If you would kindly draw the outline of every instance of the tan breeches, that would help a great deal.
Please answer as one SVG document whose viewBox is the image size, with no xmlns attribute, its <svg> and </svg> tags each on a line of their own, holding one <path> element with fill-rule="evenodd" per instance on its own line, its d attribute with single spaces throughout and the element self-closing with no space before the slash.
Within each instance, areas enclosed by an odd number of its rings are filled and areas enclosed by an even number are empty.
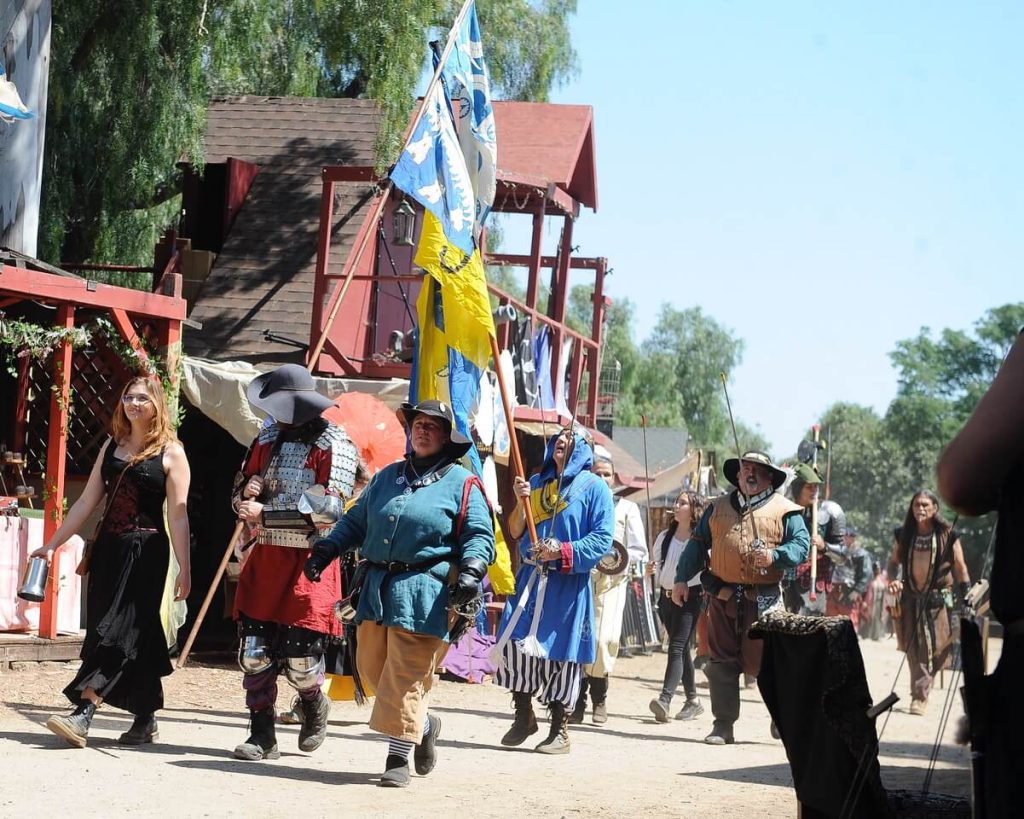
<svg viewBox="0 0 1024 819">
<path fill-rule="evenodd" d="M 426 697 L 432 686 L 435 667 L 449 647 L 441 638 L 414 633 L 397 627 L 388 627 L 365 621 L 358 625 L 356 665 L 360 674 L 377 693 L 369 723 L 371 729 L 396 738 L 417 742 L 422 738 L 423 726 L 427 710 Z"/>
</svg>

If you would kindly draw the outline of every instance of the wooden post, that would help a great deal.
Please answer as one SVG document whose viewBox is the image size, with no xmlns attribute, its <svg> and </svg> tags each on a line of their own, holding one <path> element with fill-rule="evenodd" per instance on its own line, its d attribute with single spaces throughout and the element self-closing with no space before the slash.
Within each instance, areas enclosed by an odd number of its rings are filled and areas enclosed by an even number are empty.
<svg viewBox="0 0 1024 819">
<path fill-rule="evenodd" d="M 599 390 L 600 375 L 603 363 L 602 358 L 604 324 L 607 308 L 610 302 L 604 294 L 604 281 L 607 270 L 607 258 L 601 257 L 597 259 L 595 274 L 595 284 L 593 296 L 592 331 L 591 337 L 596 343 L 596 347 L 589 352 L 587 360 L 590 377 L 587 393 L 587 406 L 592 425 L 596 428 L 597 424 L 597 405 Z"/>
<path fill-rule="evenodd" d="M 50 400 L 46 471 L 44 493 L 44 543 L 50 539 L 62 523 L 65 492 L 65 471 L 73 349 L 69 340 L 65 339 L 53 354 L 53 384 Z M 59 581 L 59 572 L 54 561 L 54 569 L 49 573 L 45 597 L 40 610 L 39 637 L 53 640 L 57 635 L 57 624 Z M 58 307 L 56 327 L 67 330 L 74 327 L 74 308 L 67 302 Z"/>
<path fill-rule="evenodd" d="M 240 520 L 236 526 L 226 548 L 221 561 L 198 613 L 195 621 L 176 663 L 176 668 L 183 668 L 187 660 L 201 625 L 204 620 L 215 593 L 232 555 L 236 541 L 240 535 L 244 524 Z"/>
<path fill-rule="evenodd" d="M 533 215 L 533 221 L 526 296 L 526 305 L 531 308 L 536 308 L 537 304 L 539 281 L 539 273 L 543 258 L 542 235 L 544 220 L 543 201 L 540 207 Z"/>
<path fill-rule="evenodd" d="M 526 478 L 521 456 L 518 445 L 513 413 L 500 361 L 500 353 L 495 336 L 490 338 L 497 379 L 510 440 L 510 454 L 515 476 Z M 535 524 L 530 504 L 528 500 L 524 505 L 527 528 L 533 545 L 538 542 Z"/>
</svg>

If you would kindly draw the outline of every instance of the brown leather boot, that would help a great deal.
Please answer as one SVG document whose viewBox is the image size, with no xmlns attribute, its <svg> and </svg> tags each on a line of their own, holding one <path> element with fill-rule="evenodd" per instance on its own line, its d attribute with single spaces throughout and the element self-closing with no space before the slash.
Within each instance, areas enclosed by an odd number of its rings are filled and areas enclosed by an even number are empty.
<svg viewBox="0 0 1024 819">
<path fill-rule="evenodd" d="M 512 727 L 501 739 L 501 745 L 512 747 L 520 745 L 531 735 L 538 731 L 537 720 L 532 705 L 532 694 L 527 692 L 513 692 L 513 699 L 515 710 L 515 718 Z"/>
</svg>

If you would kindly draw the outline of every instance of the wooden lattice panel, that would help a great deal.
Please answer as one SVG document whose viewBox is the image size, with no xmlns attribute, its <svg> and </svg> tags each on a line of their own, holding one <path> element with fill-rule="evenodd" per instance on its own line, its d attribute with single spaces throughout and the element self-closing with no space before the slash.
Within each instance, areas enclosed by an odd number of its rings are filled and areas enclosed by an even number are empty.
<svg viewBox="0 0 1024 819">
<path fill-rule="evenodd" d="M 67 475 L 87 475 L 109 433 L 112 414 L 122 387 L 130 373 L 117 354 L 100 340 L 95 347 L 79 351 L 73 356 L 71 381 L 72 395 L 67 445 Z M 41 475 L 45 470 L 52 376 L 50 365 L 33 364 L 29 371 L 29 406 L 26 421 L 26 437 L 27 469 L 31 475 Z"/>
</svg>

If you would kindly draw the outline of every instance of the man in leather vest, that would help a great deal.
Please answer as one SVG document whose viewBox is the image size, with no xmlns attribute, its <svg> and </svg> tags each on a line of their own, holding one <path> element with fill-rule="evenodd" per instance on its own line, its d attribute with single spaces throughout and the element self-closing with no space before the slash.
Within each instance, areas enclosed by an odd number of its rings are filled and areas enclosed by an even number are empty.
<svg viewBox="0 0 1024 819">
<path fill-rule="evenodd" d="M 764 611 L 781 605 L 781 581 L 784 569 L 795 567 L 806 558 L 811 542 L 798 506 L 775 492 L 786 480 L 786 473 L 772 463 L 768 455 L 753 451 L 724 462 L 724 475 L 737 489 L 711 503 L 680 555 L 672 596 L 677 605 L 682 605 L 688 595 L 687 580 L 707 565 L 702 578 L 708 597 L 710 661 L 705 671 L 709 681 L 714 726 L 704 741 L 714 746 L 734 743 L 733 724 L 739 718 L 740 702 L 739 674 L 757 675 L 761 667 L 762 641 L 749 638 L 748 629 Z"/>
</svg>

